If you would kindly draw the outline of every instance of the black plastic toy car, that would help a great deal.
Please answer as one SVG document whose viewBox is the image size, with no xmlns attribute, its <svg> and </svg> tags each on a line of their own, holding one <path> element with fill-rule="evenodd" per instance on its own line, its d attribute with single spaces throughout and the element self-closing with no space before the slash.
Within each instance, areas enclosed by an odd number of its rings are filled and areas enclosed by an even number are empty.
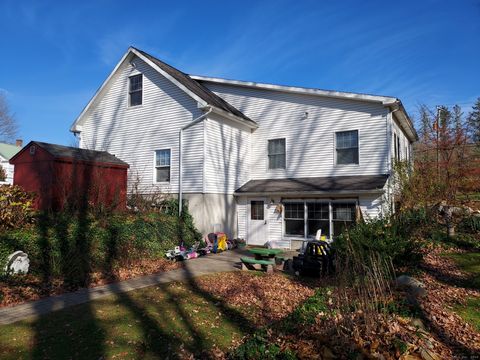
<svg viewBox="0 0 480 360">
<path fill-rule="evenodd" d="M 333 256 L 331 248 L 327 242 L 315 240 L 307 243 L 305 250 L 302 254 L 294 257 L 292 264 L 293 270 L 301 275 L 307 275 L 316 276 L 325 275 L 333 272 Z"/>
</svg>

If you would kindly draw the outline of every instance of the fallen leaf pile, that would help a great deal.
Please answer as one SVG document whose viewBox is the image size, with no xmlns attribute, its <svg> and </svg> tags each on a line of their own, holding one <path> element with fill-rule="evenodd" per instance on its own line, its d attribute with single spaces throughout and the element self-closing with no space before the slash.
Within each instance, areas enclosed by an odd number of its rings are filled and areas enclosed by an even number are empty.
<svg viewBox="0 0 480 360">
<path fill-rule="evenodd" d="M 200 288 L 234 307 L 246 307 L 251 308 L 251 312 L 256 325 L 262 325 L 282 319 L 291 312 L 301 303 L 314 294 L 313 288 L 278 273 L 260 276 L 252 274 L 248 272 L 235 272 L 218 275 L 214 281 L 211 277 L 198 278 L 197 284 Z"/>
<path fill-rule="evenodd" d="M 28 301 L 37 300 L 43 297 L 61 294 L 67 292 L 73 291 L 78 289 L 67 286 L 61 278 L 54 278 L 47 282 L 40 276 L 31 274 L 16 276 L 0 280 L 0 307 L 10 306 L 22 303 Z M 130 279 L 139 276 L 168 271 L 181 267 L 184 264 L 180 262 L 172 262 L 165 259 L 144 259 L 133 262 L 127 266 L 115 269 L 111 273 L 93 272 L 91 275 L 91 280 L 88 287 L 94 287 L 117 281 Z"/>
<path fill-rule="evenodd" d="M 480 297 L 480 291 L 475 289 L 470 289 L 461 287 L 455 284 L 462 284 L 467 282 L 469 278 L 467 274 L 461 271 L 452 260 L 439 254 L 439 250 L 429 252 L 425 257 L 422 267 L 425 271 L 420 279 L 424 283 L 427 290 L 427 294 L 426 298 L 420 300 L 420 305 L 432 331 L 438 334 L 442 341 L 450 347 L 456 353 L 468 356 L 472 356 L 480 354 L 480 335 L 471 325 L 467 323 L 451 309 L 453 305 L 460 304 L 465 304 L 466 299 L 473 297 Z"/>
</svg>

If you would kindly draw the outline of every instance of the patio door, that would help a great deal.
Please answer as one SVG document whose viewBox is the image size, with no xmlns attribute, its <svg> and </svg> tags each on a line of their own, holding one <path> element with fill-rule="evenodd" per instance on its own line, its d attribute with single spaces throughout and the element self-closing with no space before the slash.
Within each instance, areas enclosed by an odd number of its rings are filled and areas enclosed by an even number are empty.
<svg viewBox="0 0 480 360">
<path fill-rule="evenodd" d="M 268 240 L 268 235 L 267 212 L 266 203 L 265 199 L 259 198 L 261 199 L 250 199 L 248 206 L 248 232 L 247 243 L 250 245 L 264 245 Z"/>
</svg>

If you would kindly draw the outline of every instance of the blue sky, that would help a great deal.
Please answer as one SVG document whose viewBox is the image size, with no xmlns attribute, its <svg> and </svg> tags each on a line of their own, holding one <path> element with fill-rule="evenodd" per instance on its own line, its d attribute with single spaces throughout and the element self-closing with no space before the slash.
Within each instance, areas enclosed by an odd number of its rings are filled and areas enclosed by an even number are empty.
<svg viewBox="0 0 480 360">
<path fill-rule="evenodd" d="M 415 117 L 418 104 L 460 104 L 467 110 L 480 94 L 480 0 L 439 1 L 429 0 L 388 2 L 382 1 L 206 1 L 73 1 L 19 1 L 1 0 L 0 5 L 0 41 L 2 52 L 0 58 L 0 89 L 4 90 L 20 125 L 20 135 L 26 142 L 33 139 L 69 145 L 73 142 L 69 127 L 130 45 L 140 48 L 188 73 L 273 83 L 396 96 L 402 100 L 410 114 Z"/>
</svg>

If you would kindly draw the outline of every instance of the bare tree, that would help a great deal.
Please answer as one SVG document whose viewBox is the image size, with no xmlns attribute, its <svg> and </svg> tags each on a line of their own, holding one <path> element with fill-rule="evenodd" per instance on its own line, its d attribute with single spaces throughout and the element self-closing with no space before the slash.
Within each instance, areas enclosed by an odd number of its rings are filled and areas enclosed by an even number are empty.
<svg viewBox="0 0 480 360">
<path fill-rule="evenodd" d="M 5 96 L 4 94 L 0 92 L 0 141 L 13 142 L 17 135 L 18 129 L 18 125 L 13 114 L 11 112 Z"/>
</svg>

